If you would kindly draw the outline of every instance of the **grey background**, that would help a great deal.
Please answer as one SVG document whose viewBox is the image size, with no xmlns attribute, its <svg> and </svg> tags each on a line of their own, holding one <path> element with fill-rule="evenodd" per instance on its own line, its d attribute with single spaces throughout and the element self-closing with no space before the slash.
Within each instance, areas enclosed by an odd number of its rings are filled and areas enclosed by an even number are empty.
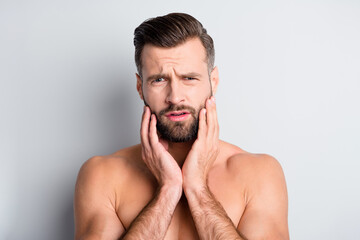
<svg viewBox="0 0 360 240">
<path fill-rule="evenodd" d="M 188 12 L 198 18 L 214 38 L 216 49 L 216 63 L 220 72 L 220 82 L 217 98 L 221 138 L 237 145 L 250 152 L 266 152 L 277 158 L 283 167 L 287 181 L 289 197 L 289 223 L 291 239 L 360 239 L 359 213 L 360 127 L 359 97 L 360 83 L 360 2 L 348 0 L 282 1 L 93 1 L 7 1 L 1 0 L 0 6 L 0 240 L 43 240 L 72 239 L 74 231 L 72 203 L 74 186 L 79 168 L 90 156 L 107 154 L 139 142 L 139 127 L 142 105 L 135 89 L 135 71 L 132 40 L 134 28 L 147 18 L 177 11 Z"/>
</svg>

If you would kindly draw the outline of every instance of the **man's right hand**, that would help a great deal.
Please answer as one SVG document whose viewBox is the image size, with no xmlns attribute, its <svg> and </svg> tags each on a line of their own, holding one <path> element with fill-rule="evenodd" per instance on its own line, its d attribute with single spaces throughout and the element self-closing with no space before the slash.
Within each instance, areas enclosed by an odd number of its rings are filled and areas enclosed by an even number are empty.
<svg viewBox="0 0 360 240">
<path fill-rule="evenodd" d="M 159 187 L 165 187 L 178 188 L 179 192 L 179 198 L 181 197 L 182 189 L 182 173 L 180 168 L 178 164 L 168 151 L 165 149 L 164 144 L 160 140 L 157 133 L 156 124 L 157 120 L 155 115 L 151 113 L 149 107 L 145 105 L 142 120 L 140 132 L 141 136 L 142 154 L 142 158 L 159 183 Z"/>
</svg>

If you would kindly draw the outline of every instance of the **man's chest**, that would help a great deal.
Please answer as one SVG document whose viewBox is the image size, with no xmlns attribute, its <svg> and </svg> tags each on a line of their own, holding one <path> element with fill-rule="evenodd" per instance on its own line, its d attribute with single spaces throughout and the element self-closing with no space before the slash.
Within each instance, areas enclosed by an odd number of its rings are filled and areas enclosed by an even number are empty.
<svg viewBox="0 0 360 240">
<path fill-rule="evenodd" d="M 121 194 L 121 199 L 118 201 L 122 203 L 118 207 L 117 212 L 120 219 L 125 228 L 128 229 L 133 221 L 149 203 L 153 200 L 157 186 L 146 179 L 139 178 L 137 180 L 127 184 L 126 190 L 126 194 Z M 222 206 L 233 223 L 236 227 L 240 220 L 245 208 L 244 190 L 241 186 L 237 186 L 230 178 L 221 173 L 219 174 L 214 174 L 209 176 L 209 187 L 214 196 Z M 195 224 L 188 204 L 185 196 L 183 195 L 176 208 L 172 217 L 165 239 L 198 239 Z"/>
</svg>

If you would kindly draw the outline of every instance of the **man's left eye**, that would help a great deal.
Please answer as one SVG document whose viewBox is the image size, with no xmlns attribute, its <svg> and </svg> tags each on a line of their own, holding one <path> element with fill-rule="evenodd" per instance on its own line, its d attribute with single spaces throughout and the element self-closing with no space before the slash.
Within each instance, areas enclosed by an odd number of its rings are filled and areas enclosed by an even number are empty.
<svg viewBox="0 0 360 240">
<path fill-rule="evenodd" d="M 185 77 L 186 80 L 195 80 L 195 78 L 191 77 Z"/>
</svg>

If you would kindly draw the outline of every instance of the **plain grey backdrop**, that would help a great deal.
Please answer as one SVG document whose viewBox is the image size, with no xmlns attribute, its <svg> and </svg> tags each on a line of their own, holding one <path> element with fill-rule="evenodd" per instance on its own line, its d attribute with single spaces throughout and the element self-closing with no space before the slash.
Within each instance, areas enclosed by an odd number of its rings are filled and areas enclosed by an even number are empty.
<svg viewBox="0 0 360 240">
<path fill-rule="evenodd" d="M 77 173 L 84 161 L 95 155 L 104 155 L 139 142 L 139 128 L 142 105 L 136 91 L 133 39 L 133 31 L 144 19 L 172 12 L 187 12 L 199 18 L 215 41 L 217 66 L 220 72 L 220 82 L 217 98 L 221 138 L 254 153 L 268 153 L 277 158 L 283 167 L 287 182 L 289 198 L 289 223 L 291 239 L 360 239 L 360 174 L 360 111 L 360 4 L 359 0 L 229 1 L 76 1 L 72 0 L 32 1 L 0 0 L 0 213 L 0 240 L 60 240 L 73 238 L 73 194 Z"/>
</svg>

